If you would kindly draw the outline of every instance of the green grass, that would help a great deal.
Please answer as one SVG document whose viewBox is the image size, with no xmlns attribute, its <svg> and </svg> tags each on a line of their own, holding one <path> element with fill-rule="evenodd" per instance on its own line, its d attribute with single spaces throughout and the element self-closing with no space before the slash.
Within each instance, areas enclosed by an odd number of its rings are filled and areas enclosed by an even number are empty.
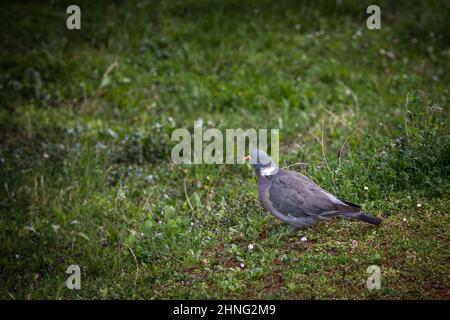
<svg viewBox="0 0 450 320">
<path fill-rule="evenodd" d="M 371 1 L 195 1 L 115 1 L 108 5 L 81 0 L 82 30 L 69 32 L 65 26 L 67 1 L 5 3 L 0 11 L 0 103 L 0 297 L 7 299 L 175 298 L 376 299 L 450 299 L 449 168 L 450 152 L 449 119 L 450 47 L 449 2 L 379 2 L 382 13 L 382 30 L 367 30 L 365 10 Z M 361 204 L 365 210 L 385 220 L 380 227 L 338 218 L 296 233 L 265 211 L 257 199 L 256 177 L 250 165 L 172 165 L 170 133 L 176 128 L 193 128 L 193 121 L 201 117 L 209 128 L 280 128 L 281 164 L 299 170 L 344 199 Z M 81 290 L 67 290 L 65 269 L 72 264 L 80 265 L 82 272 Z M 381 266 L 381 290 L 366 289 L 367 267 L 373 264 Z M 352 248 L 352 240 L 358 240 L 358 247 Z"/>
</svg>

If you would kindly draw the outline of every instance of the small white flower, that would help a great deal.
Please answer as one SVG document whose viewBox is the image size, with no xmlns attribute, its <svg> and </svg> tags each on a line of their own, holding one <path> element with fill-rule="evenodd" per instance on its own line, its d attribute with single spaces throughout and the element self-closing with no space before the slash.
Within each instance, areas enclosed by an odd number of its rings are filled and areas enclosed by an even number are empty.
<svg viewBox="0 0 450 320">
<path fill-rule="evenodd" d="M 106 145 L 100 142 L 99 141 L 96 145 L 96 148 L 99 149 L 106 149 L 107 147 Z"/>
<path fill-rule="evenodd" d="M 144 233 L 140 233 L 140 236 L 143 237 L 146 235 Z"/>
<path fill-rule="evenodd" d="M 351 95 L 352 93 L 353 92 L 349 89 L 346 89 L 345 92 L 346 95 Z"/>
<path fill-rule="evenodd" d="M 60 227 L 59 225 L 53 224 L 51 226 L 55 233 L 56 232 L 57 232 Z"/>
<path fill-rule="evenodd" d="M 113 130 L 109 128 L 106 131 L 107 134 L 111 137 L 115 139 L 119 138 L 118 137 L 118 134 Z"/>
<path fill-rule="evenodd" d="M 48 153 L 44 153 L 43 156 L 44 159 L 48 159 L 49 158 L 49 154 Z"/>
<path fill-rule="evenodd" d="M 405 218 L 401 219 L 405 222 L 408 220 Z"/>
<path fill-rule="evenodd" d="M 364 190 L 367 191 L 370 189 L 366 186 L 364 186 Z"/>
<path fill-rule="evenodd" d="M 19 259 L 20 257 L 19 253 L 18 255 L 17 253 L 15 256 L 16 259 Z"/>
<path fill-rule="evenodd" d="M 421 203 L 417 203 L 416 207 L 417 205 L 417 208 L 419 208 L 423 205 Z"/>
<path fill-rule="evenodd" d="M 240 263 L 240 267 L 243 269 L 245 266 L 245 264 L 244 263 Z"/>
<path fill-rule="evenodd" d="M 299 240 L 302 242 L 306 242 L 307 241 L 307 237 L 303 237 Z"/>
<path fill-rule="evenodd" d="M 388 156 L 388 153 L 385 151 L 381 151 L 380 153 L 380 157 L 381 155 L 384 159 L 385 158 Z"/>
<path fill-rule="evenodd" d="M 74 220 L 69 223 L 74 225 L 75 224 L 79 224 L 79 221 L 78 220 Z"/>
<path fill-rule="evenodd" d="M 249 250 L 253 250 L 254 248 L 254 244 L 249 244 L 248 247 Z"/>
</svg>

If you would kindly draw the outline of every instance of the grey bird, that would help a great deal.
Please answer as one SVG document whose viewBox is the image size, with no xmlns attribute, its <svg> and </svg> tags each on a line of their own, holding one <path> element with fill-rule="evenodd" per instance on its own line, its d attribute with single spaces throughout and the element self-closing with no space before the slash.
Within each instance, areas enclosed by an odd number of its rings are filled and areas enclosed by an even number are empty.
<svg viewBox="0 0 450 320">
<path fill-rule="evenodd" d="M 282 169 L 264 152 L 260 150 L 252 150 L 249 155 L 243 159 L 251 161 L 256 171 L 258 178 L 258 187 L 259 197 L 265 209 L 269 211 L 275 216 L 295 229 L 305 228 L 314 224 L 318 221 L 337 216 L 342 216 L 367 222 L 378 226 L 382 221 L 382 219 L 372 216 L 362 211 L 361 207 L 352 203 L 345 201 L 339 199 L 319 186 L 307 177 L 299 173 Z"/>
</svg>

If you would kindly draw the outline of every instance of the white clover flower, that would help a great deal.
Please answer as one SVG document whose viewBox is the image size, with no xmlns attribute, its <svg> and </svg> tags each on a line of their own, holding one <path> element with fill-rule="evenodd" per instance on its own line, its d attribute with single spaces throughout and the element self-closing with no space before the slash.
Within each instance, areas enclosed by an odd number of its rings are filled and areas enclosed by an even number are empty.
<svg viewBox="0 0 450 320">
<path fill-rule="evenodd" d="M 249 244 L 248 247 L 249 250 L 253 250 L 254 248 L 254 244 Z"/>
<path fill-rule="evenodd" d="M 351 95 L 352 93 L 353 92 L 349 89 L 346 89 L 345 92 L 346 95 Z"/>
<path fill-rule="evenodd" d="M 370 189 L 366 186 L 364 186 L 364 190 L 367 191 Z"/>
<path fill-rule="evenodd" d="M 408 220 L 405 218 L 401 219 L 405 222 Z"/>
<path fill-rule="evenodd" d="M 96 148 L 99 149 L 106 149 L 107 147 L 106 145 L 100 142 L 99 141 L 96 145 Z"/>
<path fill-rule="evenodd" d="M 241 268 L 243 269 L 245 266 L 245 264 L 241 262 L 240 265 Z"/>
<path fill-rule="evenodd" d="M 299 240 L 302 242 L 306 242 L 307 241 L 307 237 L 303 237 Z"/>
<path fill-rule="evenodd" d="M 421 208 L 422 204 L 421 203 L 417 203 L 416 207 L 417 205 L 417 208 Z"/>
<path fill-rule="evenodd" d="M 109 136 L 115 139 L 119 138 L 118 137 L 118 134 L 113 130 L 109 128 L 106 131 Z"/>
</svg>

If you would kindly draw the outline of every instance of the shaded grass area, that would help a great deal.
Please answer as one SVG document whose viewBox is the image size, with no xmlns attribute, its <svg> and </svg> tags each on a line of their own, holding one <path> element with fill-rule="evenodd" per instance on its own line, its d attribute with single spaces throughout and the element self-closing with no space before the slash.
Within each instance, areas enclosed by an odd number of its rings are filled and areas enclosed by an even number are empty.
<svg viewBox="0 0 450 320">
<path fill-rule="evenodd" d="M 449 4 L 444 1 L 419 2 L 381 2 L 382 30 L 372 31 L 365 28 L 367 1 L 286 1 L 275 3 L 268 1 L 115 1 L 108 4 L 81 0 L 82 30 L 70 31 L 65 28 L 67 2 L 22 2 L 4 5 L 0 12 L 1 40 L 0 61 L 0 160 L 0 296 L 7 299 L 40 298 L 234 298 L 319 299 L 328 298 L 449 299 L 449 129 Z M 193 121 L 200 118 L 208 128 L 280 128 L 281 164 L 302 172 L 343 199 L 358 203 L 367 211 L 385 220 L 379 228 L 339 218 L 296 233 L 263 210 L 257 199 L 256 178 L 250 166 L 220 165 L 176 166 L 170 162 L 171 132 L 176 128 L 193 129 Z M 69 291 L 65 285 L 67 266 L 77 263 L 82 269 L 82 290 Z M 367 267 L 374 264 L 381 268 L 382 280 L 381 290 L 366 289 Z"/>
</svg>

